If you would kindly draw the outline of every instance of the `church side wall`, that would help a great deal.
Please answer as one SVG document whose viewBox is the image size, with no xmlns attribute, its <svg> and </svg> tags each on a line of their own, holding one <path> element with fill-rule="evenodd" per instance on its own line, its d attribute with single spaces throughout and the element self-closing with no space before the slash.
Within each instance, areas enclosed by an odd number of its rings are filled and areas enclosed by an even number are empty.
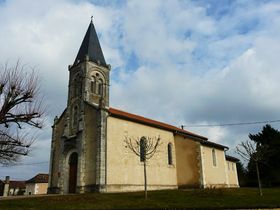
<svg viewBox="0 0 280 210">
<path fill-rule="evenodd" d="M 140 160 L 140 158 L 127 148 L 125 146 L 124 140 L 125 136 L 132 138 L 140 138 L 143 136 L 152 137 L 156 137 L 160 136 L 161 144 L 159 147 L 159 152 L 155 154 L 153 158 L 148 161 L 147 166 L 147 176 L 148 188 L 149 190 L 168 189 L 176 189 L 177 187 L 176 160 L 175 155 L 174 137 L 172 132 L 170 132 L 141 124 L 116 118 L 109 116 L 107 123 L 107 188 L 107 192 L 120 191 L 138 191 L 143 190 L 144 180 L 143 164 Z M 170 142 L 173 145 L 172 150 L 173 164 L 169 166 L 168 162 L 167 147 Z"/>
<path fill-rule="evenodd" d="M 85 103 L 85 127 L 84 131 L 85 147 L 85 160 L 86 158 L 84 171 L 85 175 L 85 181 L 84 179 L 85 186 L 88 186 L 96 184 L 96 142 L 97 124 L 96 126 L 97 120 L 97 115 L 96 110 L 89 105 Z M 91 188 L 87 190 L 91 191 Z"/>
<path fill-rule="evenodd" d="M 227 162 L 227 166 L 226 168 L 228 176 L 229 187 L 239 187 L 238 177 L 237 174 L 236 163 L 228 160 L 225 162 Z"/>
<path fill-rule="evenodd" d="M 176 135 L 175 138 L 176 157 L 177 169 L 177 173 L 178 187 L 199 187 L 200 185 L 200 167 L 199 152 L 199 148 L 200 144 L 197 142 L 193 140 Z"/>
<path fill-rule="evenodd" d="M 211 187 L 209 188 L 216 187 L 227 187 L 228 185 L 228 180 L 226 170 L 226 163 L 224 150 L 216 148 L 214 148 L 206 146 L 202 146 L 202 156 L 204 164 L 203 168 L 204 172 L 205 186 L 203 187 Z M 214 166 L 213 161 L 212 150 L 214 149 L 215 150 L 216 158 L 216 166 Z"/>
</svg>

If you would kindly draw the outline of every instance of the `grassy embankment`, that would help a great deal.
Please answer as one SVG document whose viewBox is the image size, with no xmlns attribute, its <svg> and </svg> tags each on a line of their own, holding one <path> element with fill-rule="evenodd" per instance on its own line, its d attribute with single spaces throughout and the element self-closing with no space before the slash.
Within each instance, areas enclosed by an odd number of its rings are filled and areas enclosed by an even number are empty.
<svg viewBox="0 0 280 210">
<path fill-rule="evenodd" d="M 148 193 L 148 199 L 145 201 L 143 192 L 131 193 L 117 193 L 103 194 L 93 193 L 78 195 L 65 195 L 55 196 L 37 197 L 20 199 L 4 200 L 0 200 L 0 209 L 20 209 L 22 210 L 27 209 L 31 210 L 40 209 L 40 210 L 47 209 L 124 209 L 142 208 L 140 209 L 153 208 L 204 208 L 266 208 L 273 208 L 280 207 L 280 188 L 263 189 L 264 194 L 262 198 L 258 194 L 258 190 L 254 188 L 242 188 L 240 189 L 222 189 L 190 190 L 156 191 Z"/>
</svg>

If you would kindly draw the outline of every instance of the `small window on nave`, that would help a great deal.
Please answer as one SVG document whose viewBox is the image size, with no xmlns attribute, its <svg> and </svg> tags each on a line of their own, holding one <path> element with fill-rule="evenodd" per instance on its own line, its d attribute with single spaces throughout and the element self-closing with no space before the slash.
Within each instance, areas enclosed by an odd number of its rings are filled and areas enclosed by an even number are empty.
<svg viewBox="0 0 280 210">
<path fill-rule="evenodd" d="M 217 166 L 216 153 L 215 149 L 212 149 L 212 156 L 213 166 Z"/>
<path fill-rule="evenodd" d="M 173 164 L 172 153 L 172 145 L 170 142 L 167 147 L 168 153 L 168 164 L 171 165 Z"/>
<path fill-rule="evenodd" d="M 145 161 L 145 159 L 146 153 L 145 155 L 146 151 L 146 138 L 145 137 L 141 137 L 140 142 L 140 161 L 143 162 Z"/>
</svg>

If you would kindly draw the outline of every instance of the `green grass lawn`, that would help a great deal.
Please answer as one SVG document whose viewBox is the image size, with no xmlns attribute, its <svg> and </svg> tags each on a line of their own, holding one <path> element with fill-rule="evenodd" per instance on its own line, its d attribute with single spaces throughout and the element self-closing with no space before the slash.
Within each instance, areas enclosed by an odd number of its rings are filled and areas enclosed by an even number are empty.
<svg viewBox="0 0 280 210">
<path fill-rule="evenodd" d="M 8 200 L 0 200 L 0 209 L 27 209 L 31 210 L 56 209 L 139 209 L 154 208 L 158 209 L 163 208 L 214 208 L 212 209 L 221 208 L 273 208 L 280 207 L 280 188 L 275 188 L 263 189 L 264 194 L 261 198 L 258 194 L 258 189 L 254 188 L 241 188 L 239 189 L 230 189 L 182 190 L 178 190 L 158 191 L 148 192 L 148 199 L 145 201 L 143 192 L 129 193 L 118 193 L 102 194 L 94 193 L 75 195 L 70 195 L 50 196 Z"/>
</svg>

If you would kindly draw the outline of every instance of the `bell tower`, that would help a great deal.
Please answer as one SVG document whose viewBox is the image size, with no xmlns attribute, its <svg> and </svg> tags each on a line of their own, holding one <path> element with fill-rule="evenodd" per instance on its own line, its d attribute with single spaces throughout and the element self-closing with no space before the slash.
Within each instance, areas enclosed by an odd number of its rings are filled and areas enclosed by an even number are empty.
<svg viewBox="0 0 280 210">
<path fill-rule="evenodd" d="M 73 64 L 68 67 L 69 73 L 68 94 L 67 107 L 61 116 L 54 122 L 53 129 L 52 145 L 50 173 L 51 174 L 49 192 L 62 193 L 80 193 L 96 191 L 101 192 L 106 190 L 106 133 L 109 104 L 109 87 L 110 65 L 106 64 L 94 25 L 92 20 L 91 20 L 77 55 Z M 56 152 L 53 148 L 59 148 Z M 57 173 L 52 171 L 58 171 Z"/>
<path fill-rule="evenodd" d="M 95 28 L 92 19 L 88 28 L 79 50 L 73 65 L 69 66 L 70 75 L 69 80 L 69 84 L 68 105 L 72 104 L 76 100 L 78 99 L 86 101 L 91 104 L 97 106 L 102 102 L 103 106 L 108 107 L 109 105 L 109 79 L 110 65 L 107 65 L 101 48 Z"/>
</svg>

